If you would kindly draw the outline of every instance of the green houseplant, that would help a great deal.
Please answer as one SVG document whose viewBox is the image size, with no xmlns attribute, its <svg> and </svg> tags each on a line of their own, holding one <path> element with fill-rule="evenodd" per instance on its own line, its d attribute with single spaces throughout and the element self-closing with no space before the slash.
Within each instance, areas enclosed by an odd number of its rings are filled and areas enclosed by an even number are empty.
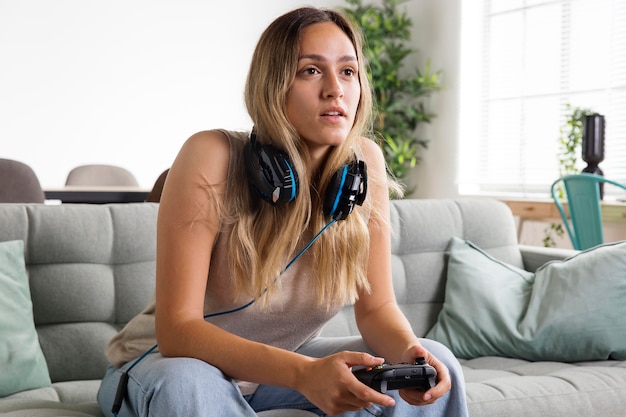
<svg viewBox="0 0 626 417">
<path fill-rule="evenodd" d="M 362 0 L 346 0 L 349 6 L 342 9 L 362 30 L 365 38 L 364 54 L 368 64 L 368 72 L 375 96 L 376 114 L 374 122 L 374 131 L 380 142 L 387 163 L 391 172 L 401 182 L 419 161 L 419 148 L 426 148 L 429 142 L 418 135 L 417 128 L 420 123 L 429 123 L 435 115 L 426 109 L 425 98 L 440 89 L 440 71 L 432 72 L 428 60 L 423 71 L 418 68 L 412 71 L 405 69 L 405 59 L 417 51 L 409 46 L 411 34 L 412 21 L 399 6 L 407 0 L 383 0 L 378 4 L 364 4 Z"/>
<path fill-rule="evenodd" d="M 566 103 L 567 113 L 564 125 L 560 128 L 559 147 L 559 174 L 562 176 L 580 172 L 579 161 L 579 155 L 581 155 L 581 151 L 583 131 L 583 120 L 585 116 L 593 114 L 591 110 L 573 106 Z"/>
</svg>

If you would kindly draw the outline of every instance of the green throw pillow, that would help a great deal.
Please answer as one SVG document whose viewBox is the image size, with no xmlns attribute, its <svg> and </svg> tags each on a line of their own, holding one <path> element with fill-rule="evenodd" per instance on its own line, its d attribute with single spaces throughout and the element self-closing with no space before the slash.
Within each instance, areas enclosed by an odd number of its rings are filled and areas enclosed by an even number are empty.
<svg viewBox="0 0 626 417">
<path fill-rule="evenodd" d="M 0 397 L 7 396 L 16 392 L 50 385 L 51 383 L 46 362 L 40 347 L 34 323 L 31 298 L 23 254 L 24 250 L 24 244 L 22 240 L 0 242 Z"/>
<path fill-rule="evenodd" d="M 426 336 L 447 345 L 459 358 L 472 358 L 484 356 L 499 356 L 538 361 L 578 361 L 615 359 L 626 361 L 626 241 L 603 245 L 580 253 L 563 261 L 548 262 L 540 268 L 534 274 L 496 260 L 471 243 L 454 237 L 450 244 L 450 253 L 444 305 L 437 322 Z"/>
</svg>

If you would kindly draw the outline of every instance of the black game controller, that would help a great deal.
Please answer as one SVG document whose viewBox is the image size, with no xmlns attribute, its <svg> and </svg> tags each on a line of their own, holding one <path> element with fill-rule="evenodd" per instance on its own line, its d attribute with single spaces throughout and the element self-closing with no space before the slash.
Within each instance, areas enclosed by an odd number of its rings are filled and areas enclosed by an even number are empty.
<svg viewBox="0 0 626 417">
<path fill-rule="evenodd" d="M 436 370 L 425 362 L 424 358 L 417 358 L 414 364 L 403 363 L 395 364 L 384 364 L 372 367 L 362 368 L 353 370 L 353 374 L 364 384 L 384 394 L 389 390 L 406 389 L 410 388 L 425 391 L 435 386 L 436 382 Z"/>
</svg>

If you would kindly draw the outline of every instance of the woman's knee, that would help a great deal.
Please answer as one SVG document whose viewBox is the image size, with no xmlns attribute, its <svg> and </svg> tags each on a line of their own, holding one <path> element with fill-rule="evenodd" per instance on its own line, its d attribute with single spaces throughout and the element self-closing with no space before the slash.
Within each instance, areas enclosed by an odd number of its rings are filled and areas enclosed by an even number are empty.
<svg viewBox="0 0 626 417">
<path fill-rule="evenodd" d="M 221 407 L 229 407 L 233 410 L 238 410 L 243 417 L 251 411 L 235 382 L 223 374 L 219 369 L 200 360 L 189 358 L 165 358 L 158 354 L 147 356 L 145 361 L 128 372 L 129 378 L 126 397 L 130 404 L 126 404 L 137 416 L 170 415 L 200 416 L 212 412 Z"/>
<path fill-rule="evenodd" d="M 449 348 L 439 342 L 429 339 L 420 339 L 421 345 L 434 356 L 448 367 L 450 373 L 452 378 L 463 378 L 462 368 L 458 360 Z"/>
<path fill-rule="evenodd" d="M 450 350 L 450 349 L 441 343 L 431 339 L 421 338 L 420 342 L 426 349 L 439 359 L 443 361 L 449 361 L 451 360 L 456 361 L 456 357 L 454 355 Z"/>
</svg>

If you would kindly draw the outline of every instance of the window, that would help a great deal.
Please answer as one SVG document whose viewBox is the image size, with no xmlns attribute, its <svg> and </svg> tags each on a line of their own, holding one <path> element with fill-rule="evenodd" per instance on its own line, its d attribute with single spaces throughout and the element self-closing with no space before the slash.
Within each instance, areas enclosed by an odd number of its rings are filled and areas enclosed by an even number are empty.
<svg viewBox="0 0 626 417">
<path fill-rule="evenodd" d="M 484 0 L 480 2 L 463 2 L 461 120 L 459 181 L 461 194 L 478 194 L 526 197 L 548 197 L 550 184 L 559 176 L 558 154 L 560 130 L 567 113 L 566 104 L 592 110 L 605 116 L 605 160 L 599 165 L 607 178 L 626 183 L 626 2 L 622 0 Z M 580 170 L 587 165 L 581 160 Z"/>
</svg>

